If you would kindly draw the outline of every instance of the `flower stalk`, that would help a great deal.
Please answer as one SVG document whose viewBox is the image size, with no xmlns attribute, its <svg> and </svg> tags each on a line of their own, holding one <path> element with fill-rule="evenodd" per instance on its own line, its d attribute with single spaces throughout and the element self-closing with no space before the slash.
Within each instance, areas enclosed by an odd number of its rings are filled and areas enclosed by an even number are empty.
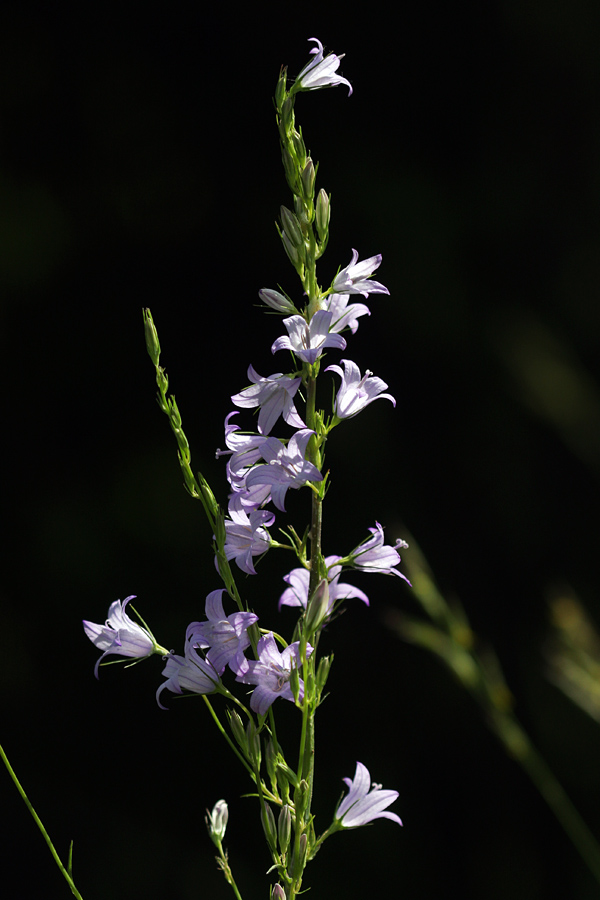
<svg viewBox="0 0 600 900">
<path fill-rule="evenodd" d="M 103 652 L 143 659 L 159 651 L 165 656 L 164 679 L 157 691 L 159 706 L 164 692 L 202 696 L 210 716 L 251 779 L 267 847 L 279 882 L 271 887 L 271 896 L 290 900 L 301 894 L 306 865 L 329 834 L 367 822 L 373 792 L 380 806 L 395 799 L 397 793 L 373 788 L 366 800 L 368 771 L 359 763 L 348 807 L 317 840 L 312 809 L 315 765 L 315 716 L 334 656 L 317 659 L 321 631 L 344 601 L 356 596 L 368 605 L 367 595 L 353 585 L 339 582 L 343 567 L 396 575 L 400 557 L 394 548 L 383 545 L 383 528 L 371 529 L 372 537 L 344 556 L 323 554 L 323 504 L 330 472 L 323 472 L 323 449 L 330 431 L 380 397 L 395 400 L 382 392 L 388 386 L 369 371 L 363 376 L 351 360 L 321 370 L 323 352 L 346 350 L 345 331 L 356 332 L 359 317 L 371 313 L 364 303 L 348 303 L 351 294 L 388 293 L 387 288 L 370 278 L 381 263 L 380 254 L 359 262 L 357 252 L 324 291 L 318 281 L 317 263 L 328 245 L 331 216 L 331 196 L 317 186 L 317 166 L 307 151 L 301 129 L 296 126 L 294 105 L 299 93 L 339 85 L 352 86 L 338 71 L 342 57 L 325 51 L 315 37 L 310 60 L 288 89 L 287 70 L 282 68 L 275 92 L 275 112 L 285 177 L 293 195 L 291 204 L 281 205 L 277 229 L 284 250 L 300 280 L 305 305 L 267 287 L 258 292 L 263 304 L 284 317 L 284 332 L 270 346 L 273 354 L 285 349 L 292 353 L 293 371 L 260 376 L 251 364 L 246 371 L 250 384 L 230 397 L 236 409 L 225 417 L 225 449 L 218 449 L 217 457 L 227 457 L 226 473 L 229 484 L 227 511 L 219 505 L 203 474 L 192 472 L 190 448 L 166 372 L 160 364 L 161 346 L 150 310 L 143 313 L 147 351 L 155 368 L 159 407 L 167 417 L 176 440 L 185 487 L 194 499 L 200 500 L 213 534 L 215 569 L 224 586 L 207 593 L 204 619 L 188 625 L 182 656 L 165 650 L 147 630 L 119 617 L 128 601 L 110 614 L 106 627 L 85 623 L 88 635 Z M 299 607 L 298 618 L 289 642 L 275 630 L 263 627 L 261 599 L 254 610 L 238 589 L 231 565 L 233 561 L 249 580 L 257 576 L 265 554 L 280 549 L 295 552 L 300 567 L 290 571 L 279 606 Z M 289 490 L 310 489 L 310 521 L 302 536 L 291 525 L 284 531 L 290 543 L 275 541 L 269 533 L 280 513 L 285 513 Z M 276 733 L 275 701 L 288 700 L 299 712 L 296 771 L 289 765 Z M 219 801 L 207 818 L 210 837 L 220 853 L 217 859 L 238 900 L 240 896 L 222 845 L 227 814 L 225 801 Z M 319 409 L 317 378 L 330 368 L 343 379 L 331 411 Z M 257 431 L 244 431 L 236 418 L 239 409 L 257 412 Z M 249 709 L 226 687 L 228 677 L 235 685 L 251 686 Z M 220 694 L 230 706 L 222 717 L 209 695 Z M 275 437 L 280 418 L 294 432 L 291 436 Z M 238 607 L 233 613 L 225 607 L 229 597 Z"/>
</svg>

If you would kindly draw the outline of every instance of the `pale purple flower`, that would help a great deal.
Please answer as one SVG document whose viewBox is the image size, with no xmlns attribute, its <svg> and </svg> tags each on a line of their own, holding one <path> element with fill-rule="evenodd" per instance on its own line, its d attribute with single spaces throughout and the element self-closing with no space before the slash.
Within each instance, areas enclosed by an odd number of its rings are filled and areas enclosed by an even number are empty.
<svg viewBox="0 0 600 900">
<path fill-rule="evenodd" d="M 259 640 L 257 647 L 258 661 L 246 660 L 244 668 L 237 676 L 236 680 L 243 683 L 256 685 L 250 701 L 251 709 L 258 714 L 264 716 L 271 705 L 277 698 L 281 697 L 294 702 L 294 698 L 289 682 L 292 668 L 301 666 L 302 662 L 299 658 L 299 642 L 295 642 L 279 652 L 272 631 Z M 304 687 L 302 679 L 299 679 L 299 698 L 303 699 Z M 314 649 L 307 644 L 307 658 Z"/>
<path fill-rule="evenodd" d="M 315 57 L 302 69 L 297 77 L 294 87 L 298 90 L 311 90 L 341 84 L 347 85 L 349 89 L 349 97 L 352 93 L 352 87 L 349 81 L 336 73 L 343 55 L 339 56 L 330 52 L 324 59 L 322 42 L 315 38 L 308 39 L 318 45 L 309 52 Z"/>
<path fill-rule="evenodd" d="M 245 470 L 241 476 L 231 480 L 233 491 L 229 496 L 228 506 L 229 514 L 233 519 L 233 513 L 237 512 L 249 514 L 252 510 L 260 508 L 270 501 L 271 490 L 269 485 L 261 484 L 254 485 L 250 487 L 246 487 L 246 478 L 251 470 Z"/>
<path fill-rule="evenodd" d="M 346 346 L 346 341 L 338 334 L 330 333 L 330 327 L 332 320 L 332 313 L 322 308 L 314 314 L 308 324 L 301 315 L 290 316 L 282 321 L 288 332 L 288 336 L 281 336 L 272 345 L 272 354 L 282 349 L 288 349 L 305 362 L 313 364 L 326 347 L 333 347 L 343 350 Z"/>
<path fill-rule="evenodd" d="M 224 523 L 226 538 L 224 549 L 227 560 L 234 558 L 239 568 L 248 574 L 257 574 L 253 565 L 252 557 L 264 554 L 270 548 L 271 540 L 267 530 L 275 521 L 275 515 L 268 510 L 251 509 L 247 512 L 243 509 L 236 509 L 236 504 L 230 504 L 229 509 L 230 519 L 226 519 Z"/>
<path fill-rule="evenodd" d="M 397 799 L 399 792 L 392 790 L 383 790 L 381 785 L 371 782 L 369 771 L 362 763 L 357 762 L 354 779 L 344 778 L 343 780 L 349 789 L 349 793 L 341 802 L 335 814 L 335 819 L 345 828 L 353 828 L 365 825 L 377 818 L 384 817 L 403 825 L 401 819 L 394 813 L 385 811 L 387 807 Z"/>
<path fill-rule="evenodd" d="M 349 328 L 353 334 L 357 331 L 358 325 L 358 317 L 371 314 L 367 306 L 362 303 L 353 303 L 348 306 L 349 294 L 332 293 L 323 300 L 323 308 L 332 313 L 332 320 L 330 328 L 330 332 L 338 333 L 342 331 L 346 328 Z"/>
<path fill-rule="evenodd" d="M 259 619 L 255 613 L 237 611 L 226 617 L 222 601 L 223 589 L 218 589 L 207 595 L 205 609 L 207 620 L 202 622 L 194 622 L 189 625 L 186 632 L 186 642 L 189 642 L 192 648 L 210 648 L 206 656 L 206 661 L 211 664 L 216 672 L 221 676 L 227 665 L 237 674 L 244 662 L 243 652 L 250 644 L 247 629 Z"/>
<path fill-rule="evenodd" d="M 251 433 L 242 432 L 238 426 L 230 422 L 231 418 L 239 414 L 237 410 L 228 414 L 225 420 L 225 439 L 228 450 L 216 450 L 216 457 L 231 455 L 226 467 L 227 478 L 233 489 L 236 500 L 230 500 L 230 509 L 254 508 L 266 502 L 270 491 L 259 491 L 259 495 L 251 498 L 247 495 L 245 482 L 247 474 L 251 467 L 262 458 L 261 445 L 268 440 L 267 436 Z"/>
<path fill-rule="evenodd" d="M 396 575 L 402 578 L 410 584 L 407 578 L 395 568 L 401 561 L 397 548 L 404 549 L 409 546 L 405 541 L 398 539 L 394 547 L 390 545 L 384 545 L 383 527 L 376 521 L 376 528 L 368 528 L 372 536 L 364 541 L 351 554 L 353 566 L 365 572 Z"/>
<path fill-rule="evenodd" d="M 97 679 L 99 667 L 103 659 L 109 655 L 115 655 L 132 658 L 145 658 L 159 649 L 153 637 L 147 629 L 135 623 L 126 613 L 125 609 L 130 600 L 136 597 L 130 594 L 122 603 L 119 599 L 110 605 L 106 623 L 102 625 L 83 620 L 83 626 L 87 636 L 97 648 L 103 651 L 95 666 L 94 672 Z"/>
<path fill-rule="evenodd" d="M 239 415 L 239 410 L 234 410 L 225 417 L 225 440 L 228 450 L 216 449 L 216 457 L 231 455 L 236 458 L 233 466 L 234 472 L 257 461 L 260 457 L 260 444 L 266 440 L 266 436 L 242 431 L 239 425 L 231 422 L 232 417 Z"/>
<path fill-rule="evenodd" d="M 334 564 L 342 557 L 334 555 L 325 558 L 325 562 L 328 568 L 329 590 L 329 602 L 326 615 L 330 615 L 336 603 L 344 599 L 357 598 L 369 605 L 368 597 L 363 591 L 349 584 L 339 582 L 342 569 Z M 307 608 L 310 576 L 310 571 L 302 567 L 294 569 L 282 579 L 289 585 L 282 594 L 279 601 L 279 607 L 284 606 L 300 607 Z"/>
<path fill-rule="evenodd" d="M 358 252 L 353 248 L 351 261 L 349 265 L 338 273 L 332 285 L 332 292 L 337 293 L 360 294 L 366 297 L 371 293 L 382 293 L 389 294 L 388 289 L 378 282 L 370 280 L 372 274 L 380 265 L 382 258 L 380 253 L 358 263 Z"/>
<path fill-rule="evenodd" d="M 326 371 L 334 371 L 343 379 L 336 396 L 334 407 L 336 416 L 340 419 L 348 418 L 357 414 L 376 399 L 384 398 L 390 400 L 395 408 L 396 402 L 392 395 L 381 392 L 387 388 L 387 384 L 381 379 L 372 375 L 368 369 L 362 378 L 358 367 L 352 360 L 342 360 L 344 371 L 337 365 L 328 366 Z"/>
<path fill-rule="evenodd" d="M 220 685 L 219 676 L 212 664 L 205 660 L 192 646 L 191 642 L 186 638 L 184 649 L 184 656 L 170 653 L 167 658 L 167 662 L 162 674 L 167 680 L 158 689 L 156 693 L 157 704 L 162 708 L 166 709 L 160 701 L 159 697 L 163 690 L 168 689 L 174 693 L 181 694 L 185 691 L 202 694 L 207 694 L 215 691 Z"/>
<path fill-rule="evenodd" d="M 262 446 L 261 453 L 267 464 L 255 466 L 246 477 L 246 484 L 249 489 L 257 485 L 269 485 L 273 502 L 278 509 L 285 511 L 285 494 L 289 488 L 298 489 L 309 481 L 323 481 L 323 476 L 315 465 L 304 459 L 307 443 L 314 432 L 309 429 L 301 429 L 294 434 L 286 446 L 276 438 L 268 437 Z"/>
<path fill-rule="evenodd" d="M 252 408 L 259 407 L 258 429 L 261 434 L 268 435 L 281 414 L 285 421 L 294 428 L 305 428 L 306 426 L 296 410 L 293 399 L 301 382 L 301 377 L 293 378 L 280 373 L 265 377 L 259 376 L 250 364 L 247 374 L 252 385 L 231 397 L 232 402 L 237 406 L 244 408 Z"/>
</svg>

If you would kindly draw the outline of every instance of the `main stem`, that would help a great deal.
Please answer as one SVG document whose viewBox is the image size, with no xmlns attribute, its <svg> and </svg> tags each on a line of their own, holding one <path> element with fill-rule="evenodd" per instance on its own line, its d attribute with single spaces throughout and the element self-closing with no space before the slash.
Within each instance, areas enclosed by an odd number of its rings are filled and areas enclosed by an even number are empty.
<svg viewBox="0 0 600 900">
<path fill-rule="evenodd" d="M 301 639 L 300 654 L 304 684 L 304 694 L 302 710 L 302 724 L 299 753 L 298 770 L 298 777 L 308 784 L 308 796 L 302 820 L 296 819 L 294 842 L 294 859 L 298 859 L 301 852 L 301 836 L 306 833 L 306 839 L 311 839 L 311 809 L 314 775 L 314 743 L 315 739 L 314 720 L 314 689 L 315 653 L 307 659 L 307 639 L 305 635 Z M 311 544 L 310 553 L 309 604 L 313 593 L 319 583 L 321 575 L 322 498 L 320 493 L 312 492 L 312 501 L 310 539 Z M 308 427 L 315 429 L 316 424 L 316 377 L 311 366 L 307 384 L 307 409 L 306 414 Z M 309 441 L 307 458 L 320 469 L 321 459 L 316 434 Z M 296 872 L 292 882 L 287 886 L 286 895 L 289 900 L 293 900 L 301 890 L 302 872 Z"/>
</svg>

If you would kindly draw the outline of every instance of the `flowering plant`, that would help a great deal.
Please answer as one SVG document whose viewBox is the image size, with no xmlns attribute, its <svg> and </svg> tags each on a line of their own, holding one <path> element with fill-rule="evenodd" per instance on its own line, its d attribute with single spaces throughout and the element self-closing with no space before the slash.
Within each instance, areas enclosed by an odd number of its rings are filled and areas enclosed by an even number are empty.
<svg viewBox="0 0 600 900">
<path fill-rule="evenodd" d="M 324 449 L 332 432 L 347 419 L 362 414 L 375 399 L 395 400 L 383 380 L 346 357 L 321 369 L 326 353 L 344 352 L 370 308 L 353 295 L 389 294 L 387 287 L 372 278 L 383 261 L 379 254 L 361 260 L 353 248 L 350 262 L 324 288 L 317 280 L 316 265 L 328 244 L 332 197 L 316 187 L 316 168 L 295 125 L 294 108 L 298 93 L 343 84 L 352 92 L 351 84 L 338 73 L 341 57 L 325 53 L 317 38 L 310 59 L 290 88 L 283 68 L 276 88 L 275 109 L 285 175 L 293 196 L 292 208 L 281 207 L 278 231 L 286 253 L 302 284 L 302 297 L 293 299 L 279 290 L 264 287 L 258 294 L 267 309 L 284 317 L 280 334 L 270 345 L 273 354 L 286 349 L 291 355 L 290 370 L 263 376 L 250 364 L 247 371 L 248 384 L 230 397 L 236 409 L 225 416 L 224 458 L 229 491 L 225 511 L 202 474 L 192 472 L 190 450 L 176 403 L 160 360 L 160 343 L 150 310 L 144 310 L 146 345 L 156 371 L 159 403 L 176 437 L 185 485 L 192 497 L 200 501 L 207 516 L 215 554 L 215 572 L 207 578 L 204 612 L 187 626 L 181 655 L 159 643 L 131 604 L 133 596 L 111 602 L 105 624 L 83 620 L 85 634 L 100 653 L 93 672 L 114 661 L 134 665 L 155 654 L 164 659 L 163 680 L 156 691 L 157 706 L 166 711 L 179 696 L 201 696 L 220 733 L 248 775 L 272 864 L 270 898 L 294 898 L 306 889 L 305 869 L 326 840 L 337 832 L 359 828 L 384 817 L 401 826 L 399 815 L 389 809 L 400 795 L 373 782 L 367 766 L 357 761 L 354 776 L 341 778 L 347 789 L 333 806 L 330 825 L 323 829 L 315 808 L 315 729 L 333 659 L 320 651 L 323 631 L 335 632 L 335 617 L 347 600 L 358 599 L 369 607 L 369 597 L 351 581 L 357 572 L 398 576 L 408 583 L 398 551 L 409 547 L 403 539 L 389 544 L 379 521 L 350 552 L 324 554 L 323 506 L 331 476 L 324 463 Z M 492 652 L 481 652 L 462 609 L 445 603 L 413 541 L 406 563 L 416 598 L 430 623 L 399 614 L 389 616 L 389 625 L 402 637 L 435 653 L 484 709 L 490 725 L 507 750 L 527 771 L 600 883 L 600 850 L 514 716 L 511 695 Z M 597 713 L 598 664 L 570 604 L 562 609 L 563 646 L 553 659 L 557 680 L 585 707 Z M 291 633 L 283 638 L 269 616 L 276 617 L 275 604 L 253 588 L 265 554 L 283 549 L 295 557 L 277 606 L 294 608 L 298 615 Z M 242 896 L 223 844 L 229 817 L 228 803 L 220 798 L 206 816 L 209 837 L 217 849 L 219 866 L 237 898 Z M 288 492 L 302 489 L 311 502 L 309 525 L 301 535 L 288 523 L 279 542 L 270 530 L 286 511 Z M 72 879 L 71 856 L 64 866 L 0 747 L 0 756 L 30 810 L 74 896 L 82 899 Z M 275 724 L 281 698 L 294 708 L 298 734 L 297 747 L 290 751 Z M 327 371 L 334 374 L 322 395 L 331 397 L 330 409 L 317 406 L 317 379 Z M 256 412 L 256 430 L 246 429 L 245 411 Z M 245 575 L 243 592 L 236 583 L 239 569 Z"/>
<path fill-rule="evenodd" d="M 387 810 L 399 794 L 372 783 L 367 766 L 358 761 L 354 778 L 342 778 L 349 791 L 332 812 L 329 826 L 322 828 L 313 809 L 316 713 L 322 702 L 333 657 L 320 652 L 321 635 L 348 599 L 359 599 L 369 606 L 368 596 L 352 582 L 352 571 L 399 575 L 401 539 L 388 545 L 379 522 L 356 548 L 326 555 L 323 548 L 323 505 L 331 478 L 323 457 L 328 436 L 347 419 L 364 412 L 376 398 L 394 401 L 383 381 L 347 358 L 320 369 L 327 352 L 346 352 L 347 340 L 370 310 L 363 302 L 350 302 L 353 295 L 388 294 L 388 288 L 371 278 L 382 262 L 381 254 L 362 260 L 354 249 L 348 266 L 340 268 L 329 286 L 319 284 L 316 267 L 328 244 L 332 197 L 316 186 L 316 169 L 295 122 L 294 105 L 299 93 L 343 84 L 352 92 L 350 81 L 338 74 L 341 57 L 325 53 L 321 42 L 312 37 L 311 59 L 289 87 L 286 68 L 281 69 L 275 92 L 276 119 L 286 180 L 294 198 L 290 207 L 281 206 L 278 231 L 285 251 L 301 282 L 301 292 L 294 300 L 271 287 L 259 290 L 260 299 L 269 310 L 283 316 L 282 333 L 270 342 L 272 355 L 286 350 L 290 369 L 262 376 L 251 363 L 246 369 L 249 383 L 230 397 L 235 409 L 225 415 L 225 449 L 218 451 L 229 486 L 226 505 L 222 507 L 203 475 L 192 471 L 190 449 L 164 367 L 160 363 L 160 342 L 150 310 L 143 310 L 146 346 L 156 372 L 159 406 L 168 418 L 178 444 L 179 459 L 187 491 L 202 504 L 212 535 L 215 569 L 207 574 L 205 607 L 187 627 L 181 654 L 158 643 L 145 621 L 133 619 L 132 596 L 111 603 L 105 624 L 83 620 L 85 634 L 101 653 L 94 671 L 114 660 L 134 664 L 156 654 L 164 660 L 163 679 L 155 693 L 159 708 L 169 709 L 169 695 L 200 695 L 219 731 L 248 775 L 271 860 L 269 897 L 290 900 L 304 891 L 305 868 L 330 835 L 384 818 L 401 825 L 399 815 Z M 253 583 L 265 554 L 283 549 L 294 557 L 280 597 L 265 603 L 264 591 L 257 595 Z M 205 820 L 224 875 L 238 900 L 242 896 L 223 844 L 230 811 L 225 799 L 218 799 Z M 288 522 L 277 541 L 271 533 L 276 521 L 285 515 L 290 491 L 303 490 L 310 502 L 310 522 L 301 534 Z M 285 748 L 275 725 L 279 699 L 294 705 L 297 715 L 297 747 L 291 752 Z M 295 608 L 298 615 L 290 636 L 268 618 L 278 616 L 278 606 Z M 318 377 L 329 371 L 327 395 L 330 409 L 320 408 L 317 392 Z M 237 586 L 238 569 L 245 575 L 243 591 Z M 69 873 L 62 868 L 74 894 L 78 896 Z M 257 414 L 253 431 L 250 414 Z M 342 379 L 335 393 L 336 376 Z"/>
<path fill-rule="evenodd" d="M 265 287 L 258 294 L 268 308 L 284 315 L 284 333 L 272 342 L 272 354 L 287 349 L 291 354 L 292 371 L 260 376 L 251 363 L 246 373 L 251 384 L 231 396 L 235 408 L 258 412 L 256 432 L 242 427 L 232 411 L 225 418 L 225 446 L 217 455 L 227 457 L 225 471 L 230 486 L 226 513 L 204 478 L 191 471 L 189 448 L 174 398 L 167 395 L 169 381 L 160 363 L 160 343 L 150 310 L 144 310 L 147 349 L 156 368 L 159 406 L 172 422 L 187 489 L 204 507 L 213 535 L 216 573 L 225 586 L 211 590 L 206 599 L 205 619 L 188 625 L 183 656 L 163 650 L 144 629 L 131 624 L 116 636 L 108 629 L 116 615 L 112 606 L 106 628 L 85 622 L 86 633 L 103 652 L 141 658 L 157 652 L 165 656 L 164 682 L 156 694 L 162 707 L 166 692 L 200 694 L 225 738 L 249 774 L 258 798 L 260 816 L 277 881 L 271 888 L 271 897 L 295 898 L 301 890 L 305 867 L 330 834 L 386 817 L 401 825 L 398 815 L 384 811 L 399 795 L 372 784 L 367 768 L 359 761 L 354 780 L 344 779 L 350 791 L 335 812 L 331 826 L 319 835 L 313 810 L 315 714 L 322 700 L 333 657 L 319 654 L 320 633 L 347 599 L 358 598 L 369 604 L 366 594 L 352 583 L 339 582 L 344 570 L 400 575 L 398 547 L 408 546 L 401 540 L 386 546 L 381 524 L 371 529 L 372 536 L 345 555 L 324 555 L 322 547 L 323 505 L 330 477 L 324 466 L 324 447 L 330 433 L 346 419 L 360 414 L 378 397 L 394 401 L 383 381 L 346 358 L 325 368 L 342 378 L 329 413 L 317 407 L 317 384 L 325 351 L 346 351 L 344 332 L 356 333 L 359 318 L 371 312 L 364 303 L 348 303 L 351 295 L 388 294 L 388 288 L 371 278 L 381 263 L 381 254 L 360 261 L 355 249 L 351 260 L 324 289 L 317 280 L 316 265 L 328 242 L 332 198 L 323 190 L 316 191 L 316 167 L 295 124 L 294 105 L 298 93 L 344 83 L 353 92 L 349 82 L 337 73 L 341 57 L 324 54 L 322 43 L 313 38 L 312 58 L 289 89 L 285 67 L 281 71 L 275 93 L 276 116 L 285 175 L 293 196 L 293 208 L 282 206 L 278 231 L 286 252 L 301 281 L 305 304 Z M 278 606 L 295 606 L 300 613 L 289 641 L 263 622 L 270 612 L 263 604 L 250 604 L 251 584 L 239 591 L 231 562 L 249 576 L 256 576 L 258 563 L 268 551 L 282 548 L 295 554 L 297 565 L 288 573 Z M 310 524 L 302 537 L 289 525 L 280 544 L 270 534 L 277 517 L 286 511 L 287 491 L 307 488 L 311 501 Z M 293 702 L 299 713 L 299 745 L 294 765 L 277 737 L 275 722 L 276 700 Z M 220 800 L 206 819 L 210 834 L 219 851 L 220 864 L 237 897 L 241 896 L 222 846 L 227 816 L 225 801 Z M 240 684 L 253 687 L 248 707 L 235 690 Z M 226 701 L 226 710 L 219 711 L 208 697 L 218 692 Z M 282 428 L 281 419 L 292 433 L 273 433 Z"/>
</svg>

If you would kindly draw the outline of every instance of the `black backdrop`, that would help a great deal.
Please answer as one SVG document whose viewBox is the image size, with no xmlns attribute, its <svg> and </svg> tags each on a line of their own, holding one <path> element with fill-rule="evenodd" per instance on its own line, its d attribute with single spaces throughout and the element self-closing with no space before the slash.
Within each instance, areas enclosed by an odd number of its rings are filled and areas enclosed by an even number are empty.
<svg viewBox="0 0 600 900">
<path fill-rule="evenodd" d="M 267 896 L 267 858 L 243 780 L 200 707 L 176 703 L 165 713 L 154 704 L 160 661 L 92 676 L 96 654 L 82 633 L 80 619 L 103 620 L 110 602 L 132 593 L 161 642 L 179 649 L 187 622 L 202 616 L 205 593 L 217 586 L 202 513 L 184 492 L 168 425 L 155 406 L 153 374 L 143 343 L 141 307 L 151 306 L 196 463 L 225 499 L 222 463 L 214 460 L 231 394 L 243 388 L 249 361 L 264 375 L 280 368 L 268 350 L 281 325 L 255 307 L 260 286 L 298 290 L 273 226 L 280 204 L 289 202 L 280 162 L 271 98 L 281 63 L 299 71 L 313 35 L 345 57 L 341 69 L 355 87 L 300 96 L 296 114 L 319 170 L 317 183 L 333 193 L 332 238 L 321 271 L 324 284 L 357 248 L 361 256 L 384 253 L 379 276 L 392 296 L 374 296 L 346 355 L 385 379 L 399 404 L 378 403 L 335 434 L 327 453 L 333 479 L 325 522 L 327 553 L 355 546 L 377 518 L 392 541 L 409 529 L 419 540 L 444 591 L 461 598 L 475 629 L 497 649 L 525 726 L 599 836 L 598 728 L 548 684 L 543 671 L 548 592 L 568 583 L 598 620 L 597 518 L 600 439 L 598 387 L 600 129 L 598 116 L 600 12 L 590 0 L 555 5 L 538 0 L 448 4 L 435 1 L 351 12 L 343 5 L 318 12 L 287 6 L 155 8 L 131 4 L 50 10 L 30 4 L 4 5 L 0 33 L 0 263 L 4 412 L 5 559 L 2 578 L 1 739 L 61 853 L 75 838 L 75 875 L 84 898 L 227 896 L 202 824 L 205 808 L 224 795 L 232 808 L 227 843 L 245 900 Z M 317 819 L 324 827 L 357 758 L 366 763 L 375 779 L 399 790 L 403 831 L 387 821 L 331 839 L 307 872 L 314 895 L 493 898 L 590 898 L 598 890 L 541 799 L 487 731 L 475 707 L 435 660 L 391 636 L 382 620 L 388 608 L 415 609 L 409 593 L 394 579 L 364 579 L 372 608 L 355 601 L 330 634 L 336 660 L 318 734 Z M 2 872 L 7 883 L 19 878 L 19 896 L 66 897 L 68 892 L 9 780 L 0 776 Z M 262 577 L 245 585 L 265 618 L 273 618 L 287 559 L 275 558 Z M 307 496 L 290 497 L 291 520 L 302 523 Z"/>
</svg>

